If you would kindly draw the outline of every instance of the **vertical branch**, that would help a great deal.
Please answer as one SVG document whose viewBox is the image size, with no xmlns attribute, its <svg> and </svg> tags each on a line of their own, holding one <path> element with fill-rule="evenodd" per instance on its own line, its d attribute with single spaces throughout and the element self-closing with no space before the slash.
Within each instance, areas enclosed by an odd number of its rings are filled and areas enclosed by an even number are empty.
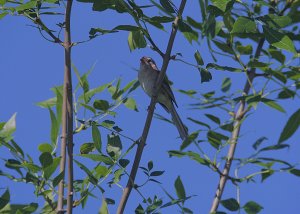
<svg viewBox="0 0 300 214">
<path fill-rule="evenodd" d="M 135 179 L 141 158 L 146 142 L 153 116 L 158 93 L 160 89 L 167 69 L 170 59 L 172 49 L 177 31 L 178 27 L 179 20 L 180 20 L 187 0 L 182 0 L 179 8 L 178 13 L 172 25 L 172 30 L 169 39 L 167 47 L 166 52 L 163 56 L 163 64 L 154 89 L 154 95 L 152 96 L 147 116 L 142 135 L 139 142 L 137 150 L 135 156 L 134 161 L 126 187 L 123 192 L 118 208 L 117 213 L 122 214 L 123 213 L 128 199 L 134 184 Z"/>
<path fill-rule="evenodd" d="M 67 0 L 65 16 L 65 36 L 63 45 L 65 53 L 64 79 L 63 94 L 62 127 L 62 134 L 61 153 L 60 172 L 65 172 L 66 156 L 66 146 L 68 146 L 68 185 L 67 208 L 67 213 L 70 214 L 72 213 L 73 201 L 73 117 L 72 88 L 71 65 L 71 49 L 72 45 L 71 41 L 70 20 L 71 11 L 72 5 L 72 0 Z M 64 213 L 63 207 L 64 205 L 64 179 L 62 179 L 59 184 L 58 194 L 58 198 L 57 213 Z"/>
<path fill-rule="evenodd" d="M 67 138 L 68 156 L 68 185 L 67 206 L 67 212 L 68 214 L 72 214 L 73 202 L 73 110 L 72 87 L 71 64 L 71 49 L 72 45 L 71 40 L 71 35 L 70 20 L 72 4 L 72 0 L 68 0 L 67 3 L 66 7 L 65 20 L 65 38 L 64 42 L 65 52 L 65 65 L 66 83 L 67 89 L 66 87 L 67 93 L 67 132 L 68 140 Z"/>
<path fill-rule="evenodd" d="M 241 100 L 239 107 L 235 115 L 234 129 L 231 135 L 230 145 L 227 156 L 225 165 L 222 174 L 221 174 L 219 182 L 215 196 L 210 210 L 210 213 L 214 213 L 216 212 L 220 202 L 226 183 L 234 156 L 235 151 L 237 143 L 237 140 L 239 137 L 240 130 L 241 126 L 241 122 L 244 117 L 245 113 L 245 109 L 246 105 L 245 100 Z M 255 77 L 255 74 L 256 68 L 251 68 L 251 69 L 247 74 L 247 80 L 244 87 L 243 94 L 244 96 L 248 95 L 249 92 L 253 81 Z M 255 62 L 259 58 L 265 39 L 261 38 L 258 43 L 258 44 L 254 58 Z"/>
</svg>

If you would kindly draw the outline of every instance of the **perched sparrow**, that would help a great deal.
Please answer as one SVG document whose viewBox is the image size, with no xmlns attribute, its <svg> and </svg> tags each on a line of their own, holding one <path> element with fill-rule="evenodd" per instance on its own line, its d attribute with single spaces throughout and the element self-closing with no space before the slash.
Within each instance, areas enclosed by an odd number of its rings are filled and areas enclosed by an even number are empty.
<svg viewBox="0 0 300 214">
<path fill-rule="evenodd" d="M 177 104 L 173 93 L 169 85 L 167 78 L 165 78 L 162 84 L 162 86 L 158 95 L 157 102 L 160 103 L 165 110 L 172 115 L 172 119 L 178 130 L 181 138 L 183 140 L 185 140 L 188 136 L 187 128 L 185 127 L 176 110 L 174 104 L 175 104 L 177 108 Z M 153 97 L 152 96 L 154 92 L 154 86 L 156 83 L 157 79 L 159 75 L 159 71 L 153 59 L 145 56 L 140 59 L 141 63 L 140 64 L 140 69 L 138 75 L 138 79 L 143 89 L 146 93 L 148 96 Z"/>
</svg>

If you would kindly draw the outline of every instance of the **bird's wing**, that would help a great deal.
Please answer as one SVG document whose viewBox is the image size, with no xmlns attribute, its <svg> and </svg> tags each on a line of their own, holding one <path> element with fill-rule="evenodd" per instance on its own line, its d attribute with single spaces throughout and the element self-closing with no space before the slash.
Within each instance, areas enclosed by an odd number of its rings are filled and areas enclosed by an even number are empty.
<svg viewBox="0 0 300 214">
<path fill-rule="evenodd" d="M 169 81 L 166 75 L 165 75 L 162 85 L 162 87 L 167 94 L 171 99 L 172 101 L 176 106 L 177 107 L 178 107 L 177 102 L 176 103 L 175 97 L 170 87 L 169 82 Z M 159 73 L 160 72 L 155 63 L 156 62 L 152 63 L 151 62 L 151 66 L 155 72 L 157 72 L 158 75 Z"/>
</svg>

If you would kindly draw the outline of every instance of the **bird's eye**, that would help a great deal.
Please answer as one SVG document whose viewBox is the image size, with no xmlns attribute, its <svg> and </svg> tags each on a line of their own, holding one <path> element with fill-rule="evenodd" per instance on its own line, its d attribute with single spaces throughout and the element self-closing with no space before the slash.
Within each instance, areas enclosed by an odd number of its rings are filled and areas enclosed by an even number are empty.
<svg viewBox="0 0 300 214">
<path fill-rule="evenodd" d="M 151 59 L 147 59 L 147 62 L 150 63 L 151 61 Z"/>
</svg>

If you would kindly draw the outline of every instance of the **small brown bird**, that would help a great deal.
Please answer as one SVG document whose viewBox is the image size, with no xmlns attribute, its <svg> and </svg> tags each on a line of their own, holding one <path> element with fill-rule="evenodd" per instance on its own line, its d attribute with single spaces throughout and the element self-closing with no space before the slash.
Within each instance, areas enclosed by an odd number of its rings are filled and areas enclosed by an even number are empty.
<svg viewBox="0 0 300 214">
<path fill-rule="evenodd" d="M 162 84 L 157 100 L 168 113 L 171 113 L 172 119 L 177 128 L 179 133 L 182 140 L 185 140 L 188 136 L 187 128 L 185 126 L 179 116 L 175 108 L 174 104 L 178 107 L 173 93 L 168 82 L 167 78 L 165 78 Z M 155 85 L 160 72 L 157 67 L 153 59 L 145 56 L 140 59 L 140 69 L 138 75 L 138 79 L 144 91 L 145 91 L 148 96 L 152 97 L 152 96 L 154 92 L 154 85 Z"/>
</svg>

